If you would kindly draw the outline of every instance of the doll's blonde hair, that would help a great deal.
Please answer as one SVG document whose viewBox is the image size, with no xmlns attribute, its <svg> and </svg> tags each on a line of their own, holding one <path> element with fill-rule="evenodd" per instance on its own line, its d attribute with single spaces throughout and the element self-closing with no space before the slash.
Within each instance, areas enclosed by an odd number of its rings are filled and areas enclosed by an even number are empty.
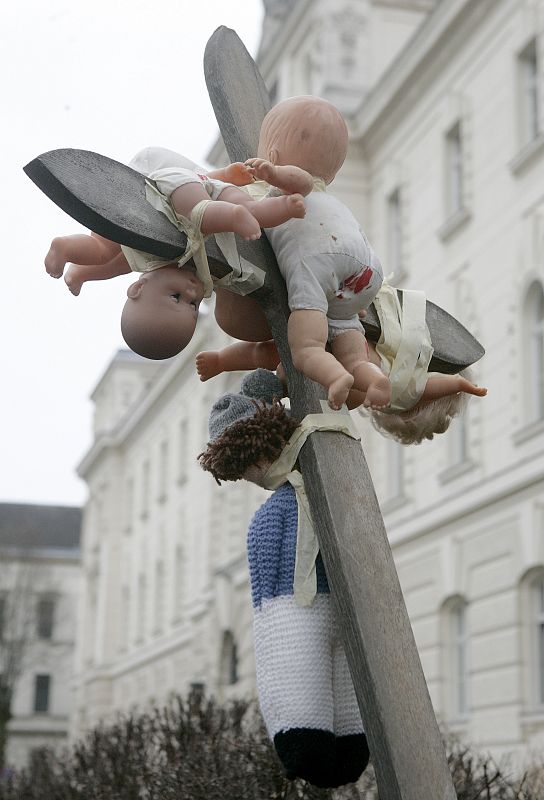
<svg viewBox="0 0 544 800">
<path fill-rule="evenodd" d="M 452 419 L 464 411 L 469 397 L 466 393 L 462 392 L 445 396 L 435 400 L 419 403 L 413 408 L 406 411 L 392 414 L 374 410 L 370 411 L 371 422 L 374 428 L 387 437 L 393 439 L 402 444 L 418 444 L 426 439 L 432 440 L 435 434 L 444 433 L 449 427 Z M 459 373 L 471 381 L 470 370 L 465 370 Z"/>
<path fill-rule="evenodd" d="M 264 118 L 261 128 L 258 150 L 258 156 L 269 160 L 276 165 L 295 165 L 309 172 L 312 176 L 322 178 L 326 184 L 331 182 L 342 165 L 346 157 L 348 144 L 348 133 L 346 124 L 340 112 L 329 102 L 315 96 L 298 96 L 284 100 L 272 108 Z"/>
</svg>

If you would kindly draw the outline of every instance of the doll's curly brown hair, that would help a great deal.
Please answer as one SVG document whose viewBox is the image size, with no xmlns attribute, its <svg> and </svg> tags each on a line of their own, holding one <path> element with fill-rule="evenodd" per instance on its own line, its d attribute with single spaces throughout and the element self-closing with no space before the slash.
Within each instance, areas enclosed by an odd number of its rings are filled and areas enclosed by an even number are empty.
<svg viewBox="0 0 544 800">
<path fill-rule="evenodd" d="M 256 410 L 254 415 L 234 423 L 212 442 L 208 443 L 207 449 L 197 457 L 203 469 L 212 473 L 218 484 L 223 480 L 235 481 L 242 478 L 249 467 L 264 461 L 272 462 L 276 460 L 299 424 L 287 414 L 285 409 L 279 401 L 274 401 L 270 406 L 262 402 L 254 401 Z"/>
</svg>

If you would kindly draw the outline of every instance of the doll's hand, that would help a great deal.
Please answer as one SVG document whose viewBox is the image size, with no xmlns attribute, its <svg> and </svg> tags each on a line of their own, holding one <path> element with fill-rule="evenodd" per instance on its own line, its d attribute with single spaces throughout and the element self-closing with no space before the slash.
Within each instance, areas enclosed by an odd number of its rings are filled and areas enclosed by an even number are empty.
<svg viewBox="0 0 544 800">
<path fill-rule="evenodd" d="M 244 186 L 250 184 L 255 180 L 254 175 L 254 171 L 250 165 L 239 162 L 233 162 L 225 168 L 225 181 L 233 184 L 237 186 Z"/>
<path fill-rule="evenodd" d="M 269 183 L 273 184 L 275 175 L 275 167 L 270 161 L 260 158 L 251 158 L 246 161 L 245 164 L 252 168 L 255 176 L 260 180 L 263 180 Z"/>
</svg>

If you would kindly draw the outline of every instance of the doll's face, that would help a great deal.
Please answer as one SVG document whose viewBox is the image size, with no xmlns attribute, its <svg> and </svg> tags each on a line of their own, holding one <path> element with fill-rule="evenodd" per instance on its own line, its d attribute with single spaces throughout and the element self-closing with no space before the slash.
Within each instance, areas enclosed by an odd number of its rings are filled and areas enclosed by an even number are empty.
<svg viewBox="0 0 544 800">
<path fill-rule="evenodd" d="M 248 467 L 243 476 L 244 479 L 257 485 L 262 487 L 264 478 L 271 465 L 270 461 L 265 461 Z"/>
<path fill-rule="evenodd" d="M 135 352 L 148 358 L 161 359 L 172 357 L 183 350 L 191 340 L 197 323 L 199 305 L 203 297 L 203 285 L 192 269 L 167 266 L 143 275 L 126 290 L 128 298 L 123 311 L 121 322 L 122 333 L 128 346 Z"/>
</svg>

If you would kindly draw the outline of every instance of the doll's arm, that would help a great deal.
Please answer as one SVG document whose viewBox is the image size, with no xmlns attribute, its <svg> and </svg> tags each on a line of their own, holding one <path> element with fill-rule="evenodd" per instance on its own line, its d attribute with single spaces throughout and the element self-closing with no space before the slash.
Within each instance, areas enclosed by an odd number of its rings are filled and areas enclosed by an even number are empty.
<svg viewBox="0 0 544 800">
<path fill-rule="evenodd" d="M 263 180 L 287 194 L 299 193 L 306 197 L 313 189 L 313 178 L 307 171 L 293 165 L 275 166 L 269 161 L 259 158 L 252 158 L 244 162 L 252 168 L 257 179 Z"/>
<path fill-rule="evenodd" d="M 234 162 L 223 168 L 210 171 L 206 174 L 211 178 L 223 181 L 238 186 L 244 186 L 254 182 L 254 170 L 248 165 L 241 162 Z"/>
<path fill-rule="evenodd" d="M 450 395 L 457 394 L 461 392 L 481 397 L 487 395 L 487 389 L 477 386 L 467 379 L 460 375 L 451 375 L 441 374 L 430 376 L 427 380 L 426 387 L 419 401 L 432 401 Z"/>
</svg>

